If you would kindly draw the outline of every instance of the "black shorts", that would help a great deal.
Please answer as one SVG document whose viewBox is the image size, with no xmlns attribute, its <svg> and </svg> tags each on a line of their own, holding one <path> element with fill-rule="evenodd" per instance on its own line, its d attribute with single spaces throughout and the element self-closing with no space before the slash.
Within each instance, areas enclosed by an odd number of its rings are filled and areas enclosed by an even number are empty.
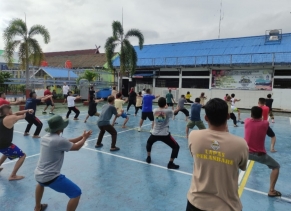
<svg viewBox="0 0 291 211">
<path fill-rule="evenodd" d="M 168 106 L 171 107 L 173 106 L 173 103 L 167 103 Z"/>
<path fill-rule="evenodd" d="M 64 95 L 64 99 L 67 99 L 68 95 L 64 94 L 63 97 Z"/>
<path fill-rule="evenodd" d="M 272 138 L 275 137 L 275 134 L 273 130 L 269 127 L 268 126 L 267 135 L 268 136 Z"/>
<path fill-rule="evenodd" d="M 147 118 L 151 121 L 155 121 L 154 120 L 153 112 L 142 112 L 142 117 L 141 118 L 142 120 L 146 120 Z"/>
<path fill-rule="evenodd" d="M 92 117 L 93 116 L 98 112 L 96 111 L 88 111 L 88 115 Z"/>
<path fill-rule="evenodd" d="M 51 102 L 53 101 L 46 101 L 46 106 L 53 106 L 55 105 Z"/>
</svg>

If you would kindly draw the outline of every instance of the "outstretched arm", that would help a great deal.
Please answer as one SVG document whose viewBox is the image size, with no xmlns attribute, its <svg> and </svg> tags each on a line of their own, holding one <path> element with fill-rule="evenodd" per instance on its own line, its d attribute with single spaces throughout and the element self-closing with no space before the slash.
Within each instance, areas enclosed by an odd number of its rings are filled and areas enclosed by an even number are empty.
<svg viewBox="0 0 291 211">
<path fill-rule="evenodd" d="M 155 98 L 159 98 L 160 96 L 161 95 L 156 95 Z"/>
<path fill-rule="evenodd" d="M 98 103 L 104 101 L 104 99 L 102 98 L 98 100 L 95 100 L 95 103 Z"/>
<path fill-rule="evenodd" d="M 41 100 L 41 102 L 47 101 L 45 100 L 52 98 L 53 95 L 46 95 L 48 96 L 38 98 L 36 98 Z"/>
<path fill-rule="evenodd" d="M 82 148 L 82 147 L 88 138 L 92 135 L 92 131 L 84 131 L 83 135 L 77 138 L 69 140 L 70 142 L 74 143 L 74 144 L 70 150 L 71 151 L 77 151 Z"/>
<path fill-rule="evenodd" d="M 34 110 L 32 109 L 28 109 L 30 110 L 26 110 L 18 112 L 15 114 L 10 115 L 4 118 L 3 122 L 4 126 L 10 129 L 13 127 L 16 122 L 20 120 L 25 118 L 26 115 L 24 114 L 28 113 L 33 114 Z"/>
</svg>

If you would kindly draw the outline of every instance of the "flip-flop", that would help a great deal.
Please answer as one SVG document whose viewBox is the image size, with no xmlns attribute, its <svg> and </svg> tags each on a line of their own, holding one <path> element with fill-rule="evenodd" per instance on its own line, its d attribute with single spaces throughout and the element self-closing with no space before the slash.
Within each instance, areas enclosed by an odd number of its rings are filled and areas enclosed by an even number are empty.
<svg viewBox="0 0 291 211">
<path fill-rule="evenodd" d="M 41 208 L 40 211 L 44 211 L 47 207 L 49 205 L 45 204 L 41 204 Z"/>
<path fill-rule="evenodd" d="M 116 147 L 115 148 L 111 148 L 110 151 L 117 151 L 121 149 L 117 147 Z"/>
<path fill-rule="evenodd" d="M 95 145 L 95 148 L 99 148 L 103 146 L 103 144 L 99 144 L 101 145 Z"/>
<path fill-rule="evenodd" d="M 275 195 L 268 194 L 268 197 L 281 197 L 282 195 L 279 191 L 275 191 Z"/>
</svg>

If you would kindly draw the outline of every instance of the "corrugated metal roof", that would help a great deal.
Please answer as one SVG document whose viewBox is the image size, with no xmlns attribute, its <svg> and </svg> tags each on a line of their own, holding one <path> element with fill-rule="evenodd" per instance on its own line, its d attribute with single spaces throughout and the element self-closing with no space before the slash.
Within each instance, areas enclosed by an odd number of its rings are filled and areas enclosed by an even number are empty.
<svg viewBox="0 0 291 211">
<path fill-rule="evenodd" d="M 45 67 L 41 67 L 39 70 L 39 71 L 42 70 L 47 73 L 50 77 L 55 78 L 68 78 L 69 75 L 70 77 L 71 78 L 78 78 L 78 77 L 71 69 L 61 68 Z M 37 74 L 38 70 L 37 72 L 34 74 Z"/>
<path fill-rule="evenodd" d="M 271 45 L 265 44 L 266 36 L 259 36 L 236 38 L 221 39 L 198 41 L 175 43 L 149 45 L 145 45 L 142 50 L 135 46 L 138 56 L 138 66 L 173 66 L 188 65 L 192 66 L 195 65 L 218 64 L 242 64 L 251 63 L 255 64 L 262 63 L 273 63 L 273 57 L 275 54 L 275 62 L 280 63 L 291 62 L 291 34 L 283 34 L 281 42 Z M 113 66 L 119 67 L 119 57 L 114 60 Z"/>
</svg>

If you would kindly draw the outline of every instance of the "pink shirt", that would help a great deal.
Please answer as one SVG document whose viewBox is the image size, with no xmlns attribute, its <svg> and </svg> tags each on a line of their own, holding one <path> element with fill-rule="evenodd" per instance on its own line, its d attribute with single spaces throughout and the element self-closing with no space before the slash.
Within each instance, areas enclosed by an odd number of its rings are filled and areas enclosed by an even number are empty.
<svg viewBox="0 0 291 211">
<path fill-rule="evenodd" d="M 245 129 L 245 135 L 244 137 L 247 143 L 249 148 L 249 152 L 259 152 L 266 153 L 265 146 L 265 139 L 267 131 L 269 126 L 269 122 L 264 120 L 253 119 L 251 118 L 247 118 L 244 123 Z"/>
<path fill-rule="evenodd" d="M 269 110 L 270 110 L 269 107 L 268 107 L 264 105 L 265 106 L 259 106 L 261 107 L 263 111 L 262 116 L 263 116 L 263 120 L 268 120 Z"/>
</svg>

